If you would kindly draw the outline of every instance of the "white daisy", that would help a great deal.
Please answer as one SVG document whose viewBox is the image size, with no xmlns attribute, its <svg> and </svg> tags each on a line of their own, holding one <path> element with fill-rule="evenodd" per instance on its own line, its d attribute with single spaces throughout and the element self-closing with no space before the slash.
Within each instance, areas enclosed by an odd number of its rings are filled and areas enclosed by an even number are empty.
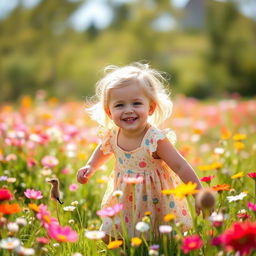
<svg viewBox="0 0 256 256">
<path fill-rule="evenodd" d="M 70 212 L 75 210 L 77 208 L 74 206 L 67 206 L 62 209 L 65 211 L 70 211 Z"/>
<path fill-rule="evenodd" d="M 140 232 L 145 232 L 149 230 L 150 226 L 145 222 L 138 222 L 136 225 L 136 230 L 138 230 Z"/>
<path fill-rule="evenodd" d="M 230 202 L 238 201 L 243 200 L 243 198 L 247 196 L 247 193 L 243 192 L 240 193 L 240 194 L 233 196 L 227 196 L 227 200 Z"/>
<path fill-rule="evenodd" d="M 98 230 L 91 231 L 87 230 L 86 232 L 85 230 L 85 237 L 87 237 L 89 239 L 94 240 L 98 240 L 103 238 L 104 236 L 105 238 L 105 232 L 101 231 L 96 231 Z"/>
<path fill-rule="evenodd" d="M 0 241 L 0 248 L 11 250 L 19 246 L 21 242 L 20 241 L 19 239 L 13 237 L 9 237 Z"/>
</svg>

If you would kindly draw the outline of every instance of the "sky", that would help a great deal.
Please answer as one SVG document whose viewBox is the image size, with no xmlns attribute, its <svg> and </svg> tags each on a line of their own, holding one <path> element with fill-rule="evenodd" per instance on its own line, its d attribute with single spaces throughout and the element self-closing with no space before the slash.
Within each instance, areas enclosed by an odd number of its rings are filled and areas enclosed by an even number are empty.
<svg viewBox="0 0 256 256">
<path fill-rule="evenodd" d="M 87 0 L 81 6 L 70 18 L 70 23 L 76 30 L 81 31 L 85 30 L 91 23 L 93 21 L 96 27 L 100 29 L 106 28 L 111 22 L 113 14 L 111 8 L 107 6 L 106 0 Z M 38 4 L 41 0 L 0 0 L 0 19 L 6 17 L 15 7 L 19 1 L 22 1 L 23 5 L 27 8 L 31 8 Z M 240 9 L 243 14 L 256 20 L 256 0 L 238 0 L 240 3 Z M 163 30 L 168 30 L 175 26 L 175 21 L 170 16 L 166 15 L 167 16 L 163 16 L 158 20 L 154 24 L 156 28 L 160 28 Z M 173 5 L 177 7 L 177 8 L 181 8 L 185 6 L 189 0 L 172 0 Z M 136 0 L 114 0 L 115 2 L 120 3 L 135 1 Z M 68 0 L 71 1 L 77 1 L 75 0 Z M 226 1 L 224 0 L 217 0 L 220 1 Z"/>
</svg>

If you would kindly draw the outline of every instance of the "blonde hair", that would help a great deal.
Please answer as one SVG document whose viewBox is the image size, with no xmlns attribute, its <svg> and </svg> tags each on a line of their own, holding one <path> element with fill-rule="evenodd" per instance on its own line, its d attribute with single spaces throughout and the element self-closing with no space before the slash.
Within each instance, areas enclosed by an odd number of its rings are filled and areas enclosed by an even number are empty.
<svg viewBox="0 0 256 256">
<path fill-rule="evenodd" d="M 161 73 L 151 68 L 148 64 L 144 64 L 137 62 L 123 67 L 113 66 L 107 66 L 104 70 L 106 75 L 102 79 L 97 82 L 96 87 L 96 96 L 95 94 L 96 102 L 93 97 L 93 101 L 87 109 L 88 112 L 92 119 L 97 121 L 101 125 L 109 128 L 113 127 L 112 121 L 108 116 L 105 111 L 108 107 L 109 95 L 110 90 L 114 88 L 119 88 L 132 83 L 136 84 L 141 87 L 146 95 L 150 100 L 156 104 L 156 107 L 153 114 L 149 118 L 149 122 L 154 125 L 160 125 L 164 121 L 171 115 L 172 111 L 172 102 L 169 96 L 170 92 L 166 89 L 165 85 L 167 82 Z"/>
</svg>

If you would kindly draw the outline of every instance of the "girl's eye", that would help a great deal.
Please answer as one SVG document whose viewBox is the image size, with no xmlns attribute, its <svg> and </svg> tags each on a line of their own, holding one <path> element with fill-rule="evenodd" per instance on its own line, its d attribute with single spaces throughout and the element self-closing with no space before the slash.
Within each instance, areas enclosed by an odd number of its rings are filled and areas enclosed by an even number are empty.
<svg viewBox="0 0 256 256">
<path fill-rule="evenodd" d="M 122 104 L 119 104 L 115 105 L 116 108 L 121 107 L 124 105 Z"/>
<path fill-rule="evenodd" d="M 137 105 L 141 105 L 143 103 L 139 102 L 135 102 L 132 104 Z"/>
</svg>

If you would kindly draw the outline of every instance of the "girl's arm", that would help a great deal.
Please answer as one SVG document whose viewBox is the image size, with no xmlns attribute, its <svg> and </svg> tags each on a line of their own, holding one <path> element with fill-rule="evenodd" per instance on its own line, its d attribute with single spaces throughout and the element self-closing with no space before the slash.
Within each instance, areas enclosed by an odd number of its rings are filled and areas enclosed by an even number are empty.
<svg viewBox="0 0 256 256">
<path fill-rule="evenodd" d="M 158 143 L 157 151 L 156 152 L 159 157 L 177 174 L 184 183 L 188 183 L 190 181 L 197 184 L 197 189 L 201 189 L 202 187 L 200 181 L 192 167 L 190 165 L 182 156 L 173 146 L 167 138 L 163 139 L 165 140 L 159 140 Z"/>
<path fill-rule="evenodd" d="M 96 148 L 87 162 L 85 166 L 78 170 L 77 177 L 78 182 L 85 184 L 98 168 L 104 164 L 112 155 L 112 153 L 108 154 L 104 154 L 102 150 L 101 149 L 101 144 L 99 144 Z"/>
</svg>

